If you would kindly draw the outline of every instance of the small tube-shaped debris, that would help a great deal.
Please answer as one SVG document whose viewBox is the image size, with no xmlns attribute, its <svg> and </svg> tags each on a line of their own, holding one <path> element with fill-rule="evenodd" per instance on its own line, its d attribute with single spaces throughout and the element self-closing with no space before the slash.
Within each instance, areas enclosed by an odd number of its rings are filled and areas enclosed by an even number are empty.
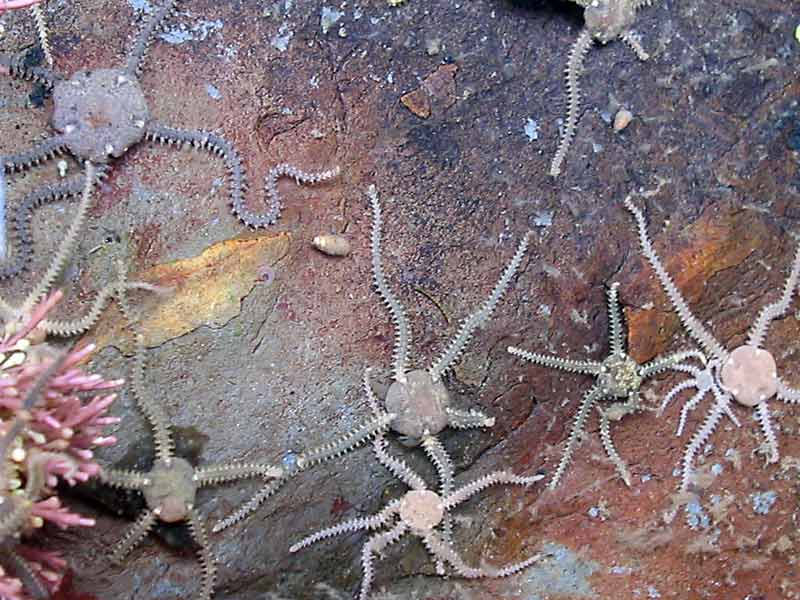
<svg viewBox="0 0 800 600">
<path fill-rule="evenodd" d="M 349 240 L 343 236 L 334 234 L 318 235 L 312 240 L 312 244 L 316 249 L 330 256 L 346 256 L 350 254 L 351 250 L 351 246 Z"/>
</svg>

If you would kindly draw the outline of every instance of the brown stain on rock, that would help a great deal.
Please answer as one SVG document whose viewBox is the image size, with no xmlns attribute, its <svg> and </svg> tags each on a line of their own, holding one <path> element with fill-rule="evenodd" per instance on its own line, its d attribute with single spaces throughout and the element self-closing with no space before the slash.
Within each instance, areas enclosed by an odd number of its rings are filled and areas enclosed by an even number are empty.
<svg viewBox="0 0 800 600">
<path fill-rule="evenodd" d="M 140 327 L 148 347 L 154 347 L 203 326 L 221 327 L 239 314 L 242 300 L 260 280 L 259 270 L 266 264 L 273 265 L 287 255 L 291 235 L 283 234 L 233 239 L 213 244 L 198 256 L 158 265 L 132 276 L 131 279 L 148 282 L 162 289 L 162 293 L 145 300 L 146 309 L 142 309 Z M 118 311 L 106 313 L 95 329 L 93 337 L 99 348 L 109 345 L 118 345 L 127 350 L 130 343 L 129 336 L 125 331 L 125 323 Z"/>
<path fill-rule="evenodd" d="M 680 235 L 680 242 L 666 246 L 656 243 L 656 250 L 669 274 L 699 320 L 706 320 L 691 306 L 705 297 L 707 285 L 714 276 L 740 264 L 768 239 L 769 232 L 763 222 L 752 218 L 750 213 L 728 206 L 713 206 L 708 209 Z M 628 339 L 629 352 L 638 363 L 646 362 L 666 350 L 670 341 L 680 328 L 680 322 L 649 264 L 646 264 L 626 290 L 628 297 L 657 299 L 653 308 L 626 308 L 625 313 L 629 328 Z"/>
<path fill-rule="evenodd" d="M 420 118 L 426 119 L 431 116 L 434 106 L 444 109 L 449 108 L 457 101 L 455 75 L 458 70 L 457 64 L 446 64 L 440 66 L 423 80 L 422 86 L 401 96 L 400 101 L 407 109 Z"/>
</svg>

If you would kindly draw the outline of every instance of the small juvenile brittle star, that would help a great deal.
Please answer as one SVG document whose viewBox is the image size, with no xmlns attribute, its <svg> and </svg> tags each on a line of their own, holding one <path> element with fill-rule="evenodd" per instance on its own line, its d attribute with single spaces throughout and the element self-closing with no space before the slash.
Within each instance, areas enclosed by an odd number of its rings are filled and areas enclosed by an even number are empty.
<svg viewBox="0 0 800 600">
<path fill-rule="evenodd" d="M 760 425 L 768 452 L 767 463 L 777 462 L 780 457 L 777 439 L 771 423 L 768 403 L 774 396 L 788 404 L 800 404 L 800 390 L 790 387 L 778 374 L 775 360 L 771 353 L 762 347 L 770 323 L 787 313 L 800 278 L 800 244 L 798 244 L 790 270 L 778 300 L 763 307 L 749 329 L 747 341 L 729 352 L 692 313 L 681 293 L 662 264 L 648 235 L 644 216 L 628 196 L 623 203 L 632 214 L 636 222 L 642 253 L 649 262 L 687 333 L 696 341 L 703 351 L 702 367 L 683 368 L 692 378 L 677 385 L 664 398 L 662 410 L 682 391 L 693 388 L 697 390 L 683 406 L 678 429 L 678 436 L 683 432 L 687 416 L 709 393 L 713 396 L 713 403 L 703 422 L 691 437 L 683 456 L 680 492 L 687 492 L 693 479 L 695 458 L 708 441 L 723 415 L 728 415 L 738 427 L 739 422 L 732 410 L 731 400 L 754 410 L 754 417 Z"/>
<path fill-rule="evenodd" d="M 579 79 L 582 73 L 586 55 L 595 42 L 606 44 L 615 39 L 622 39 L 633 51 L 640 60 L 645 61 L 650 57 L 642 46 L 637 35 L 631 29 L 638 11 L 641 7 L 650 5 L 653 0 L 572 0 L 584 9 L 585 25 L 569 52 L 566 71 L 566 84 L 568 96 L 567 114 L 556 153 L 552 161 L 549 174 L 556 178 L 561 172 L 562 165 L 574 137 L 580 110 L 581 96 Z"/>
<path fill-rule="evenodd" d="M 618 421 L 627 415 L 647 409 L 641 404 L 640 389 L 645 380 L 668 369 L 676 369 L 685 360 L 700 355 L 695 351 L 683 351 L 656 358 L 644 364 L 637 363 L 625 350 L 625 339 L 618 297 L 618 283 L 614 283 L 608 290 L 608 306 L 610 354 L 602 361 L 564 359 L 555 356 L 532 353 L 513 346 L 508 347 L 508 352 L 535 364 L 565 371 L 590 375 L 596 378 L 595 385 L 584 395 L 575 418 L 560 462 L 549 484 L 549 489 L 555 489 L 569 465 L 575 448 L 585 433 L 585 423 L 593 406 L 597 410 L 600 420 L 600 436 L 604 449 L 626 485 L 631 487 L 631 477 L 627 466 L 616 451 L 610 432 L 610 421 Z M 597 404 L 604 399 L 610 399 L 613 403 L 605 409 Z"/>
<path fill-rule="evenodd" d="M 145 416 L 153 431 L 155 446 L 155 462 L 148 472 L 135 472 L 104 468 L 101 472 L 102 482 L 117 488 L 140 491 L 144 497 L 147 507 L 113 550 L 112 559 L 119 562 L 140 543 L 157 522 L 176 523 L 186 522 L 196 545 L 202 572 L 201 591 L 196 597 L 201 600 L 209 600 L 213 595 L 216 570 L 205 527 L 196 506 L 196 493 L 201 488 L 236 480 L 260 477 L 281 480 L 288 476 L 282 468 L 264 463 L 232 463 L 199 467 L 193 467 L 188 461 L 175 455 L 169 421 L 158 403 L 149 396 L 144 386 L 144 342 L 142 336 L 137 334 L 133 368 L 131 375 L 131 388 L 138 407 Z M 132 312 L 126 298 L 120 298 L 120 305 L 129 323 L 133 323 Z"/>
<path fill-rule="evenodd" d="M 486 566 L 479 568 L 469 566 L 452 546 L 449 524 L 452 519 L 451 511 L 481 491 L 495 485 L 513 485 L 528 486 L 542 479 L 543 475 L 527 477 L 518 476 L 508 471 L 496 471 L 472 481 L 456 490 L 453 485 L 453 466 L 448 454 L 435 437 L 427 435 L 422 445 L 439 445 L 430 451 L 438 457 L 433 461 L 440 481 L 440 492 L 430 490 L 424 480 L 400 458 L 393 456 L 389 453 L 384 431 L 373 439 L 373 448 L 377 459 L 395 477 L 410 488 L 401 498 L 390 501 L 387 506 L 372 516 L 349 520 L 310 535 L 291 546 L 290 552 L 297 552 L 315 543 L 335 536 L 364 530 L 375 532 L 362 547 L 361 559 L 363 574 L 358 600 L 368 600 L 374 577 L 374 554 L 381 554 L 388 546 L 397 542 L 408 533 L 419 538 L 437 565 L 437 574 L 445 576 L 445 565 L 449 565 L 456 574 L 465 578 L 497 578 L 511 576 L 539 560 L 539 555 L 499 568 Z M 364 387 L 371 407 L 377 416 L 383 413 L 368 381 L 369 373 L 368 369 L 364 378 Z"/>
<path fill-rule="evenodd" d="M 315 184 L 337 176 L 338 168 L 316 173 L 307 173 L 289 164 L 275 165 L 266 176 L 264 184 L 270 204 L 265 213 L 255 213 L 247 208 L 245 198 L 246 178 L 243 164 L 233 144 L 220 135 L 209 131 L 180 129 L 160 124 L 150 114 L 147 101 L 138 78 L 145 58 L 153 39 L 176 9 L 179 0 L 167 0 L 146 22 L 135 39 L 123 67 L 78 71 L 68 78 L 46 68 L 27 66 L 20 57 L 0 55 L 0 69 L 5 69 L 11 76 L 35 80 L 53 91 L 54 106 L 52 124 L 56 134 L 28 150 L 2 158 L 2 167 L 9 172 L 20 171 L 67 151 L 81 162 L 89 160 L 96 164 L 101 176 L 107 174 L 109 162 L 126 154 L 129 148 L 145 140 L 208 151 L 223 160 L 229 181 L 229 199 L 233 214 L 249 227 L 258 228 L 274 224 L 280 216 L 281 201 L 276 182 L 281 177 L 290 177 L 301 183 Z M 20 203 L 14 223 L 14 260 L 0 269 L 0 279 L 12 277 L 24 269 L 30 260 L 32 240 L 30 225 L 33 211 L 41 205 L 79 194 L 82 188 L 82 180 L 74 178 L 56 184 L 44 186 L 26 195 Z"/>
<path fill-rule="evenodd" d="M 391 291 L 384 275 L 381 256 L 381 236 L 382 214 L 378 196 L 374 185 L 369 187 L 367 194 L 373 211 L 373 222 L 371 242 L 372 265 L 374 285 L 388 308 L 395 327 L 395 339 L 392 371 L 394 380 L 387 391 L 384 403 L 387 411 L 397 415 L 390 425 L 391 429 L 403 436 L 408 443 L 415 444 L 425 435 L 435 436 L 448 426 L 461 429 L 492 426 L 495 420 L 476 410 L 463 411 L 450 406 L 450 396 L 441 379 L 445 372 L 453 366 L 463 352 L 477 328 L 488 321 L 519 267 L 529 243 L 530 234 L 526 234 L 486 300 L 479 309 L 463 320 L 458 331 L 440 355 L 427 370 L 410 368 L 411 329 L 404 307 Z"/>
</svg>

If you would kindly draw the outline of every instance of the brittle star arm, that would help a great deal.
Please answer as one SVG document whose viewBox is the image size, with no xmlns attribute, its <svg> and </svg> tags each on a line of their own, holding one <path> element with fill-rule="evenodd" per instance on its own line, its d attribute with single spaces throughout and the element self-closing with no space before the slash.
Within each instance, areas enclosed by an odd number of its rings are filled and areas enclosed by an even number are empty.
<svg viewBox="0 0 800 600">
<path fill-rule="evenodd" d="M 543 479 L 545 475 L 524 476 L 520 476 L 508 471 L 495 471 L 466 484 L 445 498 L 443 498 L 444 510 L 449 511 L 466 501 L 473 496 L 490 487 L 496 485 L 513 485 L 528 486 Z"/>
<path fill-rule="evenodd" d="M 362 567 L 363 575 L 359 595 L 359 600 L 368 600 L 369 595 L 374 577 L 373 558 L 373 554 L 380 553 L 390 545 L 400 540 L 404 534 L 408 531 L 408 526 L 402 521 L 395 525 L 392 529 L 387 532 L 374 534 L 364 545 L 362 549 Z"/>
<path fill-rule="evenodd" d="M 457 333 L 442 353 L 428 370 L 433 380 L 438 381 L 442 376 L 458 359 L 471 339 L 474 332 L 477 328 L 488 321 L 510 284 L 511 280 L 519 268 L 530 241 L 530 233 L 526 233 L 520 242 L 512 258 L 504 270 L 487 299 L 478 310 L 467 317 L 462 323 Z"/>
<path fill-rule="evenodd" d="M 778 461 L 780 456 L 777 439 L 771 422 L 768 405 L 766 401 L 762 401 L 757 404 L 755 408 L 755 417 L 759 424 L 765 439 L 766 447 L 769 453 L 767 459 L 767 463 L 774 463 Z"/>
<path fill-rule="evenodd" d="M 621 355 L 625 353 L 625 336 L 622 325 L 622 318 L 618 294 L 619 283 L 615 282 L 607 289 L 607 306 L 609 325 L 609 341 L 611 353 L 615 355 Z"/>
<path fill-rule="evenodd" d="M 150 18 L 148 18 L 139 34 L 135 38 L 134 43 L 127 57 L 125 71 L 130 75 L 136 77 L 140 73 L 143 61 L 155 35 L 160 31 L 163 26 L 164 21 L 173 14 L 174 14 L 178 0 L 166 0 L 163 6 L 159 7 Z"/>
<path fill-rule="evenodd" d="M 62 76 L 54 72 L 49 69 L 37 66 L 29 66 L 25 64 L 25 55 L 15 56 L 0 54 L 0 74 L 4 71 L 11 76 L 20 79 L 25 79 L 31 81 L 35 81 L 49 88 L 53 87 L 55 83 L 63 79 Z"/>
<path fill-rule="evenodd" d="M 134 523 L 128 530 L 121 541 L 113 548 L 111 557 L 112 561 L 119 564 L 148 534 L 152 529 L 158 518 L 152 510 L 147 509 L 142 512 Z"/>
<path fill-rule="evenodd" d="M 570 372 L 597 376 L 601 373 L 602 363 L 595 361 L 579 361 L 561 358 L 557 356 L 545 355 L 537 353 L 532 353 L 517 347 L 509 346 L 506 351 L 511 354 L 519 357 L 529 362 L 542 366 Z"/>
<path fill-rule="evenodd" d="M 241 160 L 233 145 L 221 135 L 202 130 L 184 130 L 152 122 L 147 124 L 146 135 L 147 139 L 161 143 L 188 145 L 196 149 L 203 149 L 221 158 L 225 164 L 229 183 L 229 193 L 232 211 L 245 225 L 255 228 L 262 228 L 274 224 L 280 216 L 282 204 L 277 185 L 278 178 L 291 177 L 299 184 L 315 184 L 331 179 L 339 174 L 338 167 L 322 172 L 305 172 L 290 164 L 282 163 L 272 168 L 265 178 L 265 190 L 271 203 L 265 213 L 255 213 L 246 208 L 245 200 L 246 176 Z"/>
<path fill-rule="evenodd" d="M 726 413 L 730 399 L 729 395 L 719 392 L 715 387 L 711 389 L 715 396 L 715 401 L 710 411 L 707 415 L 700 428 L 695 432 L 685 450 L 682 462 L 682 475 L 680 491 L 685 493 L 689 489 L 694 471 L 694 461 L 697 454 L 705 445 L 721 419 L 722 415 Z"/>
<path fill-rule="evenodd" d="M 667 272 L 654 250 L 648 235 L 646 223 L 642 213 L 628 197 L 624 201 L 625 206 L 633 216 L 637 224 L 639 241 L 643 254 L 654 270 L 660 282 L 686 330 L 699 344 L 706 354 L 724 361 L 728 353 L 706 328 L 691 312 L 685 300 Z"/>
<path fill-rule="evenodd" d="M 196 544 L 198 557 L 201 566 L 202 574 L 202 579 L 201 590 L 199 600 L 210 600 L 213 594 L 214 587 L 216 576 L 216 568 L 214 559 L 210 549 L 208 537 L 200 516 L 196 509 L 191 509 L 188 514 L 188 523 L 191 534 Z"/>
<path fill-rule="evenodd" d="M 601 388 L 598 386 L 594 386 L 584 395 L 572 425 L 571 431 L 567 441 L 567 444 L 555 473 L 548 486 L 551 490 L 555 489 L 570 463 L 576 445 L 584 432 L 584 428 L 587 417 L 590 410 L 603 395 Z"/>
<path fill-rule="evenodd" d="M 641 41 L 638 35 L 632 31 L 627 31 L 620 35 L 620 37 L 625 44 L 634 52 L 639 60 L 644 61 L 649 60 L 650 56 L 641 44 Z"/>
<path fill-rule="evenodd" d="M 800 403 L 800 390 L 793 388 L 788 385 L 779 377 L 777 379 L 777 397 L 787 403 L 792 404 L 796 404 Z"/>
<path fill-rule="evenodd" d="M 383 509 L 374 515 L 367 517 L 348 520 L 331 527 L 320 530 L 304 538 L 290 547 L 290 552 L 295 553 L 320 541 L 339 535 L 352 533 L 357 531 L 368 530 L 372 531 L 388 525 L 399 512 L 401 500 L 397 499 L 391 502 Z"/>
<path fill-rule="evenodd" d="M 51 69 L 54 63 L 51 46 L 49 40 L 49 30 L 44 13 L 42 9 L 42 5 L 38 3 L 34 3 L 31 7 L 31 11 L 33 15 L 39 41 L 47 64 Z"/>
<path fill-rule="evenodd" d="M 800 244 L 798 244 L 795 254 L 790 273 L 784 284 L 781 296 L 779 300 L 764 307 L 759 314 L 749 331 L 747 344 L 756 347 L 762 347 L 768 328 L 771 322 L 777 318 L 785 314 L 789 307 L 793 296 L 798 286 L 798 279 L 800 276 Z"/>
<path fill-rule="evenodd" d="M 619 455 L 615 447 L 611 436 L 609 419 L 604 410 L 599 406 L 595 405 L 600 418 L 600 435 L 603 446 L 608 456 L 626 485 L 630 487 L 632 484 L 631 476 L 626 464 Z"/>
<path fill-rule="evenodd" d="M 439 559 L 451 565 L 458 575 L 467 579 L 488 578 L 500 578 L 512 575 L 528 567 L 542 558 L 538 554 L 519 562 L 513 563 L 499 569 L 490 567 L 477 568 L 469 566 L 452 547 L 445 543 L 435 531 L 431 531 L 423 537 L 422 541 L 430 553 Z"/>
<path fill-rule="evenodd" d="M 579 78 L 582 73 L 584 60 L 586 55 L 593 44 L 593 38 L 590 32 L 584 27 L 570 50 L 566 71 L 566 83 L 568 98 L 567 115 L 563 127 L 558 147 L 551 164 L 549 174 L 553 177 L 557 177 L 561 172 L 561 166 L 575 134 L 580 109 L 581 97 Z"/>
<path fill-rule="evenodd" d="M 66 146 L 64 139 L 60 136 L 53 136 L 41 142 L 29 149 L 18 153 L 3 156 L 3 167 L 5 171 L 10 172 L 21 171 L 62 154 Z"/>
<path fill-rule="evenodd" d="M 31 224 L 34 210 L 43 205 L 58 201 L 64 198 L 80 194 L 84 187 L 84 177 L 80 176 L 58 183 L 44 186 L 25 195 L 21 201 L 14 218 L 14 235 L 9 249 L 13 248 L 12 259 L 0 269 L 0 279 L 8 279 L 19 274 L 29 265 L 32 255 L 33 238 L 31 232 Z"/>
<path fill-rule="evenodd" d="M 373 223 L 371 235 L 371 255 L 373 278 L 374 285 L 389 310 L 395 329 L 395 342 L 393 352 L 393 376 L 395 381 L 405 382 L 410 360 L 410 347 L 412 339 L 411 328 L 402 303 L 394 295 L 389 287 L 382 267 L 381 242 L 382 213 L 378 195 L 374 185 L 370 185 L 367 191 L 373 214 Z"/>
<path fill-rule="evenodd" d="M 695 358 L 705 364 L 705 356 L 701 353 L 695 350 L 688 350 L 675 352 L 668 355 L 656 358 L 640 366 L 638 370 L 639 376 L 643 379 L 651 377 L 667 370 L 675 370 L 675 367 L 688 359 Z"/>
<path fill-rule="evenodd" d="M 38 283 L 25 299 L 18 313 L 28 314 L 41 299 L 50 289 L 56 278 L 63 270 L 78 241 L 85 222 L 92 199 L 91 194 L 95 180 L 95 169 L 91 162 L 87 161 L 86 166 L 85 181 L 81 200 L 78 206 L 77 211 L 54 257 L 45 273 Z"/>
<path fill-rule="evenodd" d="M 270 464 L 252 463 L 227 463 L 229 464 L 212 465 L 195 468 L 193 478 L 199 487 L 205 487 L 238 480 L 261 477 L 265 479 L 279 479 L 285 477 L 285 470 Z"/>
<path fill-rule="evenodd" d="M 87 313 L 82 317 L 72 320 L 42 320 L 41 327 L 49 334 L 61 337 L 72 337 L 85 332 L 92 328 L 99 319 L 108 302 L 113 298 L 117 298 L 127 290 L 143 290 L 153 292 L 159 292 L 157 287 L 145 282 L 128 282 L 123 279 L 108 284 L 97 293 Z"/>
<path fill-rule="evenodd" d="M 383 413 L 374 417 L 364 425 L 343 435 L 339 439 L 299 455 L 297 462 L 298 468 L 293 472 L 285 472 L 278 478 L 268 482 L 252 497 L 237 510 L 214 525 L 213 531 L 218 532 L 242 520 L 257 509 L 267 499 L 271 496 L 289 479 L 299 472 L 337 457 L 359 446 L 388 428 L 389 424 L 396 416 L 391 413 Z"/>
<path fill-rule="evenodd" d="M 393 456 L 388 452 L 388 445 L 384 435 L 382 434 L 375 438 L 373 442 L 373 449 L 379 463 L 385 467 L 392 475 L 407 485 L 410 489 L 419 491 L 427 489 L 425 482 L 404 460 Z"/>
<path fill-rule="evenodd" d="M 434 435 L 427 434 L 422 437 L 422 448 L 435 467 L 440 481 L 440 488 L 439 495 L 442 499 L 452 495 L 454 486 L 454 467 L 448 454 L 438 439 Z M 448 545 L 452 544 L 452 517 L 449 511 L 444 511 L 442 523 L 442 540 Z M 441 575 L 445 574 L 443 560 L 437 558 L 435 567 L 437 574 Z"/>
<path fill-rule="evenodd" d="M 267 483 L 254 495 L 236 511 L 230 515 L 219 521 L 212 527 L 212 532 L 217 533 L 239 522 L 258 509 L 259 506 L 273 495 L 289 480 L 290 476 L 286 475 L 285 476 L 273 479 Z"/>
</svg>

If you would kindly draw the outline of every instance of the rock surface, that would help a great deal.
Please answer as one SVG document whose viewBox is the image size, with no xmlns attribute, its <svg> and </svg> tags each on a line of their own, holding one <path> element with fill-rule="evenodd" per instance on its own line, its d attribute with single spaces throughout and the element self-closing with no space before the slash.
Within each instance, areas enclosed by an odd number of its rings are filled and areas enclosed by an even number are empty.
<svg viewBox="0 0 800 600">
<path fill-rule="evenodd" d="M 630 353 L 642 361 L 689 344 L 637 245 L 632 221 L 619 202 L 629 193 L 640 193 L 657 250 L 696 313 L 729 348 L 739 345 L 761 306 L 778 296 L 800 229 L 800 45 L 795 38 L 799 5 L 783 0 L 745 0 L 733 4 L 667 0 L 639 12 L 636 27 L 652 59 L 642 64 L 618 41 L 589 53 L 582 81 L 585 108 L 561 178 L 547 177 L 565 104 L 563 74 L 567 53 L 582 24 L 580 9 L 555 0 L 411 0 L 394 7 L 382 0 L 331 7 L 320 0 L 224 3 L 186 0 L 153 46 L 139 79 L 153 119 L 176 127 L 217 129 L 236 145 L 250 176 L 249 206 L 263 208 L 262 176 L 278 162 L 292 162 L 307 171 L 342 166 L 340 178 L 315 188 L 280 181 L 285 207 L 277 227 L 252 239 L 229 213 L 222 161 L 204 153 L 140 144 L 115 163 L 96 200 L 88 233 L 65 277 L 69 311 L 77 312 L 124 258 L 133 278 L 168 272 L 194 273 L 193 283 L 168 327 L 153 319 L 147 379 L 176 425 L 198 433 L 197 461 L 278 460 L 287 452 L 313 446 L 362 422 L 370 412 L 359 388 L 363 367 L 388 368 L 393 334 L 388 316 L 370 284 L 368 185 L 375 182 L 384 203 L 385 268 L 390 282 L 408 308 L 420 366 L 437 353 L 465 315 L 484 299 L 524 231 L 536 233 L 520 275 L 488 326 L 481 330 L 447 383 L 455 405 L 483 410 L 498 420 L 490 431 L 446 432 L 442 439 L 456 461 L 459 482 L 502 467 L 523 474 L 554 470 L 587 378 L 521 364 L 504 352 L 507 345 L 577 357 L 601 358 L 606 352 L 605 286 L 617 280 L 630 328 Z M 673 405 L 662 418 L 645 412 L 614 423 L 614 440 L 635 478 L 628 490 L 605 459 L 593 423 L 559 489 L 491 489 L 459 509 L 455 542 L 472 564 L 510 562 L 540 551 L 542 563 L 502 582 L 436 578 L 425 550 L 418 543 L 398 544 L 376 563 L 376 597 L 443 599 L 800 598 L 800 408 L 773 403 L 782 461 L 765 467 L 757 424 L 742 410 L 741 429 L 724 422 L 698 466 L 705 475 L 697 500 L 671 524 L 662 520 L 678 484 L 674 471 L 704 408 L 693 411 L 683 438 L 674 437 L 679 407 Z M 315 529 L 368 514 L 404 492 L 364 449 L 296 478 L 243 524 L 211 537 L 219 568 L 218 600 L 350 598 L 360 583 L 362 534 L 345 536 L 291 556 L 287 547 Z M 61 598 L 192 598 L 200 568 L 180 535 L 167 545 L 150 538 L 121 565 L 109 564 L 107 552 L 131 523 L 102 500 L 82 509 L 95 512 L 99 523 L 91 532 L 51 532 L 72 560 L 72 589 Z M 57 68 L 65 73 L 118 65 L 149 1 L 88 0 L 46 5 Z M 0 76 L 0 154 L 26 149 L 51 129 L 52 98 L 37 107 L 35 86 Z M 800 299 L 789 315 L 772 326 L 766 344 L 785 379 L 800 387 Z M 102 458 L 110 462 L 150 455 L 149 434 L 127 395 L 117 403 L 120 443 Z M 75 205 L 68 202 L 38 211 L 34 221 L 35 271 L 43 269 Z M 212 522 L 246 499 L 252 485 L 200 491 L 199 510 Z M 3 52 L 29 47 L 36 38 L 28 14 L 4 15 Z M 344 260 L 323 256 L 310 246 L 316 231 L 346 231 L 353 250 Z M 10 180 L 10 204 L 41 183 L 59 178 L 55 160 Z M 125 340 L 114 341 L 96 360 L 111 376 L 124 375 Z M 268 259 L 242 247 L 280 233 L 285 247 Z M 233 260 L 207 281 L 200 266 L 227 247 Z M 622 103 L 637 116 L 623 131 L 614 132 L 612 118 Z M 653 406 L 677 379 L 666 375 L 650 391 Z M 433 480 L 418 452 L 396 448 Z M 2 285 L 8 296 L 21 292 L 33 277 Z M 418 89 L 423 115 L 400 100 Z M 539 125 L 535 138 L 524 133 L 530 118 Z M 141 309 L 158 311 L 146 297 Z"/>
</svg>

